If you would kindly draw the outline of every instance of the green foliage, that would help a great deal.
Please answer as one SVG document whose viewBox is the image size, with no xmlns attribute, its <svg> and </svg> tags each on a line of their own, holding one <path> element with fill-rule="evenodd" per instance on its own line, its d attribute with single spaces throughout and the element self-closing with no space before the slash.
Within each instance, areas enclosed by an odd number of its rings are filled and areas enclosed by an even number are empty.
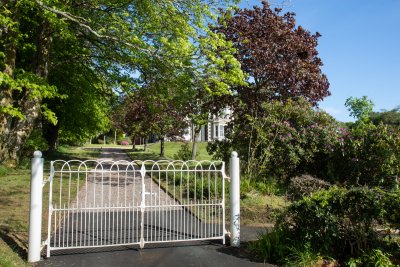
<svg viewBox="0 0 400 267">
<path fill-rule="evenodd" d="M 369 122 L 369 117 L 373 110 L 373 102 L 365 96 L 361 97 L 363 98 L 359 98 L 351 97 L 346 100 L 345 105 L 350 113 L 350 116 L 354 117 L 357 121 L 361 123 L 365 123 Z"/>
<path fill-rule="evenodd" d="M 397 108 L 387 111 L 376 112 L 372 112 L 370 115 L 370 119 L 373 124 L 378 125 L 381 123 L 385 124 L 399 127 L 400 125 L 400 107 L 397 107 Z"/>
<path fill-rule="evenodd" d="M 282 187 L 276 180 L 274 177 L 269 177 L 263 180 L 259 180 L 251 179 L 245 176 L 242 176 L 240 180 L 241 196 L 241 198 L 246 198 L 248 193 L 254 191 L 262 194 L 275 195 L 282 195 L 283 191 L 284 191 Z"/>
<path fill-rule="evenodd" d="M 186 142 L 182 144 L 180 149 L 179 150 L 176 154 L 174 154 L 173 158 L 177 160 L 182 160 L 186 161 L 191 159 L 192 157 L 192 150 L 190 147 L 189 143 Z M 196 157 L 198 157 L 200 153 L 198 151 L 196 154 Z"/>
<path fill-rule="evenodd" d="M 391 192 L 388 192 L 384 193 L 383 204 L 384 215 L 384 219 L 391 227 L 396 229 L 400 229 L 400 211 L 399 206 L 400 208 L 400 190 L 398 189 Z"/>
<path fill-rule="evenodd" d="M 271 231 L 267 231 L 264 233 L 260 233 L 258 240 L 249 244 L 249 248 L 265 261 L 272 263 L 279 262 L 283 262 L 284 257 L 288 254 L 289 249 L 287 243 L 286 237 L 283 232 L 275 229 Z"/>
<path fill-rule="evenodd" d="M 307 101 L 301 98 L 297 100 L 290 100 L 286 102 L 272 101 L 263 105 L 263 113 L 268 115 L 262 117 L 246 115 L 247 124 L 236 124 L 236 119 L 233 126 L 233 130 L 227 133 L 229 140 L 215 143 L 209 146 L 209 151 L 216 157 L 227 159 L 229 151 L 238 151 L 244 166 L 244 173 L 253 179 L 263 179 L 267 176 L 289 178 L 300 173 L 310 173 L 319 176 L 325 172 L 323 164 L 331 151 L 337 138 L 336 134 L 337 125 L 334 119 L 326 113 L 321 111 L 315 111 Z"/>
<path fill-rule="evenodd" d="M 330 175 L 334 177 L 333 179 L 340 182 L 355 185 L 362 185 L 396 187 L 398 184 L 398 177 L 400 174 L 400 130 L 387 125 L 381 124 L 377 126 L 369 123 L 367 124 L 359 124 L 349 130 L 342 128 L 335 148 L 332 154 L 329 167 Z"/>
<path fill-rule="evenodd" d="M 40 130 L 34 130 L 31 134 L 27 141 L 26 141 L 23 154 L 25 155 L 23 156 L 31 156 L 34 151 L 37 150 L 43 151 L 47 150 L 48 146 L 47 141 L 44 139 Z"/>
<path fill-rule="evenodd" d="M 368 253 L 364 253 L 361 257 L 355 259 L 353 258 L 350 259 L 347 264 L 348 267 L 361 267 L 359 266 L 368 267 L 395 267 L 395 266 L 391 261 L 389 257 L 392 256 L 388 253 L 386 253 L 378 249 L 374 249 Z"/>
<path fill-rule="evenodd" d="M 299 248 L 294 247 L 290 248 L 289 257 L 288 255 L 285 259 L 285 266 L 289 267 L 293 266 L 300 267 L 312 267 L 316 266 L 317 262 L 323 259 L 322 258 L 318 253 L 313 252 L 309 243 L 305 243 L 304 245 Z"/>
<path fill-rule="evenodd" d="M 309 175 L 300 175 L 302 176 L 298 176 L 291 178 L 288 187 L 288 193 L 291 199 L 297 200 L 302 198 L 306 196 L 311 196 L 312 193 L 323 189 L 328 189 L 331 185 L 327 182 L 326 181 L 315 178 Z"/>
<path fill-rule="evenodd" d="M 19 118 L 18 123 L 28 124 L 23 137 L 27 137 L 35 126 L 35 121 L 39 116 L 34 110 L 41 109 L 43 118 L 51 124 L 57 123 L 56 127 L 48 126 L 45 134 L 53 147 L 59 132 L 61 141 L 68 142 L 80 142 L 109 128 L 109 113 L 110 99 L 116 92 L 130 94 L 140 88 L 152 88 L 148 102 L 157 104 L 149 108 L 161 119 L 151 125 L 160 136 L 167 135 L 166 127 L 175 128 L 168 115 L 175 114 L 167 108 L 172 106 L 181 113 L 186 103 L 197 89 L 210 94 L 226 94 L 231 85 L 244 84 L 244 76 L 236 59 L 233 55 L 235 51 L 231 43 L 226 41 L 223 35 L 214 33 L 206 28 L 216 20 L 216 10 L 237 2 L 228 0 L 214 2 L 185 0 L 176 2 L 128 1 L 97 1 L 87 5 L 77 5 L 71 2 L 28 0 L 8 1 L 2 4 L 0 16 L 0 83 L 2 87 L 1 97 L 6 96 L 0 107 L 0 130 L 14 118 Z M 21 144 L 12 144 L 8 147 L 21 147 Z M 1 156 L 6 158 L 9 153 L 5 152 Z M 25 105 L 26 99 L 30 101 L 29 105 Z M 25 138 L 20 138 L 21 142 L 25 142 Z"/>
<path fill-rule="evenodd" d="M 392 208 L 387 206 L 387 203 L 398 201 L 399 196 L 399 192 L 393 193 L 389 193 L 379 190 L 370 189 L 366 187 L 357 187 L 348 189 L 335 187 L 315 193 L 310 197 L 306 197 L 299 201 L 292 203 L 278 219 L 277 229 L 285 234 L 289 244 L 304 244 L 304 242 L 309 242 L 313 251 L 336 258 L 343 260 L 349 259 L 352 256 L 357 256 L 378 246 L 382 236 L 378 235 L 376 231 L 377 224 L 384 225 L 390 225 L 392 219 L 387 215 L 393 212 Z"/>
</svg>

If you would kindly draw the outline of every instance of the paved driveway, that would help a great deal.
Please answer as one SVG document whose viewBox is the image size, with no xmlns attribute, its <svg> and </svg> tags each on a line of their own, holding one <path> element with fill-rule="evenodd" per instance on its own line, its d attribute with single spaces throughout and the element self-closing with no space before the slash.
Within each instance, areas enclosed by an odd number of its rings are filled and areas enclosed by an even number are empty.
<svg viewBox="0 0 400 267">
<path fill-rule="evenodd" d="M 106 248 L 80 249 L 64 251 L 54 251 L 50 258 L 42 260 L 37 266 L 233 266 L 269 266 L 262 263 L 253 261 L 252 256 L 245 253 L 245 250 L 230 247 L 222 244 L 221 241 L 210 242 L 206 241 L 199 241 L 195 242 L 169 243 L 165 245 L 155 244 L 146 244 L 144 249 L 139 249 L 138 246 L 125 246 Z M 122 149 L 108 149 L 104 149 L 100 158 L 110 160 L 130 160 Z M 242 240 L 252 240 L 261 229 L 251 228 L 242 228 Z M 82 190 L 86 192 L 88 190 L 96 192 L 94 188 L 83 188 Z M 94 183 L 87 186 L 91 187 L 95 186 Z M 116 196 L 115 192 L 112 192 L 111 196 Z"/>
</svg>

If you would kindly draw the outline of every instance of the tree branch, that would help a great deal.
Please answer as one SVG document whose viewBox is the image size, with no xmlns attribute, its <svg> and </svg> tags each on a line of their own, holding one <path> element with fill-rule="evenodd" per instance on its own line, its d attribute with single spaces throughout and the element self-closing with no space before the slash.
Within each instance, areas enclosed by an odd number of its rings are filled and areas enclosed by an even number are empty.
<svg viewBox="0 0 400 267">
<path fill-rule="evenodd" d="M 71 13 L 55 9 L 46 5 L 42 2 L 39 0 L 35 0 L 36 3 L 41 7 L 53 13 L 61 16 L 77 24 L 81 27 L 85 29 L 97 38 L 111 41 L 124 44 L 126 46 L 146 53 L 156 57 L 159 59 L 161 59 L 155 52 L 155 51 L 141 47 L 140 47 L 129 42 L 124 41 L 116 37 L 108 35 L 101 34 L 99 33 L 88 25 L 87 26 L 87 22 L 88 21 L 83 18 L 73 15 Z"/>
</svg>

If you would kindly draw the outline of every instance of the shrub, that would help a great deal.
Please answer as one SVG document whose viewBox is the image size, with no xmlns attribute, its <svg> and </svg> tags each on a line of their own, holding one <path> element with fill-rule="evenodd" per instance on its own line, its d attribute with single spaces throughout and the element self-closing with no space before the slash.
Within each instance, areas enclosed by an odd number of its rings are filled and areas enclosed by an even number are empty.
<svg viewBox="0 0 400 267">
<path fill-rule="evenodd" d="M 236 118 L 231 129 L 227 129 L 226 134 L 228 140 L 214 143 L 209 146 L 209 152 L 221 159 L 227 159 L 230 151 L 237 150 L 241 158 L 244 173 L 251 179 L 263 179 L 267 176 L 289 178 L 301 173 L 309 173 L 320 177 L 326 172 L 325 168 L 327 159 L 337 139 L 337 132 L 338 126 L 335 120 L 328 114 L 322 111 L 317 111 L 303 98 L 295 100 L 288 100 L 287 102 L 273 101 L 264 104 L 262 108 L 262 117 L 248 114 L 238 118 L 242 124 L 238 124 Z"/>
<path fill-rule="evenodd" d="M 285 266 L 290 267 L 294 266 L 299 267 L 310 267 L 317 266 L 317 263 L 324 259 L 319 254 L 312 251 L 309 243 L 304 244 L 306 245 L 299 247 L 301 248 L 292 247 L 290 250 L 289 254 L 285 259 Z"/>
<path fill-rule="evenodd" d="M 388 192 L 384 193 L 383 204 L 384 216 L 384 220 L 392 227 L 397 228 L 395 229 L 400 229 L 400 190 L 395 190 L 397 191 Z"/>
<path fill-rule="evenodd" d="M 25 144 L 21 154 L 24 156 L 28 156 L 31 157 L 33 152 L 33 151 L 37 150 L 44 151 L 48 149 L 48 145 L 40 130 L 35 129 L 31 134 Z"/>
<path fill-rule="evenodd" d="M 285 212 L 278 220 L 278 226 L 288 233 L 289 239 L 296 243 L 310 242 L 312 248 L 325 255 L 331 256 L 335 258 L 345 258 L 351 255 L 360 255 L 363 250 L 369 249 L 377 238 L 374 228 L 376 222 L 382 219 L 382 210 L 381 195 L 374 191 L 364 187 L 348 189 L 333 187 L 328 190 L 323 190 L 290 205 Z"/>
<path fill-rule="evenodd" d="M 302 176 L 297 176 L 293 178 L 292 177 L 289 184 L 288 191 L 289 197 L 293 200 L 301 199 L 301 198 L 305 196 L 309 196 L 314 192 L 324 189 L 328 189 L 331 185 L 327 182 L 313 177 L 309 175 L 300 175 Z"/>
<path fill-rule="evenodd" d="M 305 197 L 298 201 L 294 202 L 279 215 L 274 230 L 270 233 L 261 236 L 256 247 L 259 254 L 267 260 L 277 260 L 269 254 L 273 247 L 279 248 L 279 253 L 290 260 L 307 256 L 307 249 L 315 255 L 325 255 L 346 262 L 352 257 L 363 263 L 366 255 L 375 255 L 378 260 L 379 249 L 392 253 L 393 257 L 400 257 L 400 243 L 390 236 L 390 231 L 384 232 L 376 229 L 387 227 L 399 227 L 399 219 L 400 191 L 391 191 L 387 192 L 380 189 L 372 189 L 365 187 L 356 187 L 348 189 L 333 186 L 326 190 L 322 190 L 314 193 L 309 197 Z M 293 255 L 293 248 L 306 254 Z M 279 234 L 279 240 L 275 238 L 274 234 Z M 303 248 L 308 243 L 311 247 Z M 359 265 L 363 266 L 373 266 L 371 265 Z M 352 262 L 357 262 L 353 258 Z"/>
<path fill-rule="evenodd" d="M 373 249 L 372 251 L 368 253 L 364 253 L 360 258 L 356 258 L 356 259 L 352 258 L 348 261 L 347 266 L 350 267 L 356 267 L 360 266 L 371 267 L 395 267 L 395 266 L 391 261 L 389 257 L 391 256 L 390 254 L 382 252 L 381 250 L 377 249 Z"/>
<path fill-rule="evenodd" d="M 341 129 L 340 135 L 330 162 L 330 172 L 339 182 L 351 185 L 383 186 L 393 188 L 398 186 L 398 178 L 400 175 L 400 133 L 398 129 L 383 124 L 377 125 L 360 123 L 350 130 L 345 129 Z"/>
<path fill-rule="evenodd" d="M 265 261 L 273 263 L 283 263 L 285 257 L 288 253 L 289 249 L 287 245 L 286 235 L 279 230 L 275 229 L 260 234 L 258 240 L 249 244 L 249 248 Z"/>
<path fill-rule="evenodd" d="M 129 144 L 129 142 L 125 140 L 123 140 L 123 142 L 122 140 L 120 144 L 124 146 L 130 145 Z"/>
<path fill-rule="evenodd" d="M 189 145 L 189 143 L 184 143 L 183 145 L 182 143 L 180 150 L 175 154 L 174 154 L 173 158 L 177 160 L 182 160 L 186 161 L 191 159 L 192 157 L 192 150 Z M 196 154 L 196 158 L 199 154 L 199 153 L 198 151 Z"/>
</svg>

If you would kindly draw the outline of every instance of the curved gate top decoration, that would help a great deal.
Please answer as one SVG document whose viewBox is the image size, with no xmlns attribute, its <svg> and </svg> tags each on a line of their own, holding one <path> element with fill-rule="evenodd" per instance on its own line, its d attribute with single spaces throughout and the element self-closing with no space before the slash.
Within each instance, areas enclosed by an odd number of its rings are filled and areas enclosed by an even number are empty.
<svg viewBox="0 0 400 267">
<path fill-rule="evenodd" d="M 230 179 L 225 173 L 225 162 L 197 161 L 119 161 L 73 160 L 69 161 L 57 160 L 51 162 L 49 179 L 40 186 L 49 183 L 49 198 L 47 239 L 44 243 L 47 248 L 47 258 L 54 250 L 132 245 L 137 245 L 141 248 L 150 243 L 157 243 L 220 239 L 225 245 L 225 235 L 230 233 L 225 229 L 225 181 Z M 33 207 L 31 214 L 28 260 L 32 262 L 40 260 L 40 250 L 35 245 L 40 237 L 35 237 L 35 212 Z M 32 162 L 31 207 L 40 201 L 34 197 L 35 178 L 43 174 L 43 159 L 37 153 Z M 233 245 L 239 246 L 239 221 L 238 200 L 232 210 L 238 214 L 231 214 L 231 232 L 233 232 Z M 230 170 L 239 170 L 238 165 L 232 164 L 234 156 L 238 162 L 237 154 L 233 152 Z M 238 188 L 239 176 L 231 172 L 231 178 L 237 176 L 237 193 L 239 196 Z M 36 209 L 41 209 L 41 202 L 39 208 L 36 204 Z M 42 165 L 38 164 L 40 159 Z"/>
</svg>

